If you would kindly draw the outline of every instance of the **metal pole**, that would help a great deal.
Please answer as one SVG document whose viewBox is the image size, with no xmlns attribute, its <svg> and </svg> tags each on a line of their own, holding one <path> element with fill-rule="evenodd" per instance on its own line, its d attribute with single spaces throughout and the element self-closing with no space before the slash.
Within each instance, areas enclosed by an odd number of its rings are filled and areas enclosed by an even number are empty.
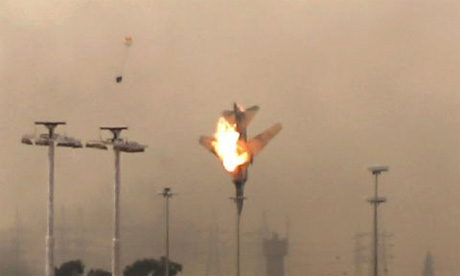
<svg viewBox="0 0 460 276">
<path fill-rule="evenodd" d="M 373 216 L 373 272 L 373 276 L 378 276 L 378 244 L 379 246 L 378 239 L 378 204 L 386 202 L 386 198 L 382 197 L 378 198 L 378 176 L 381 172 L 385 172 L 389 171 L 389 166 L 373 166 L 368 168 L 374 176 L 375 179 L 374 184 L 374 197 L 368 200 L 370 203 L 374 205 Z"/>
<path fill-rule="evenodd" d="M 111 144 L 113 148 L 115 157 L 115 173 L 113 207 L 113 229 L 111 269 L 112 271 L 112 276 L 121 276 L 120 267 L 120 251 L 121 247 L 120 236 L 120 192 L 121 188 L 120 171 L 120 152 L 143 152 L 146 147 L 138 144 L 134 147 L 133 145 L 125 144 L 125 141 L 120 137 L 121 131 L 129 129 L 126 127 L 100 127 L 100 130 L 107 130 L 112 133 L 113 137 L 110 141 L 106 141 L 99 143 L 87 143 L 86 147 L 102 149 L 107 149 L 106 144 Z"/>
<path fill-rule="evenodd" d="M 374 205 L 374 227 L 373 231 L 374 237 L 374 243 L 373 247 L 374 253 L 374 276 L 378 276 L 378 214 L 377 210 L 379 202 L 378 201 L 378 173 L 376 173 L 375 176 L 375 187 L 374 200 L 375 198 Z"/>
<path fill-rule="evenodd" d="M 240 226 L 241 214 L 238 210 L 238 205 L 240 200 L 242 200 L 242 199 L 238 197 L 236 198 L 237 204 L 237 212 L 236 231 L 236 275 L 239 276 L 240 276 Z"/>
<path fill-rule="evenodd" d="M 65 122 L 36 121 L 34 125 L 42 125 L 47 128 L 48 132 L 48 137 L 40 137 L 40 144 L 36 139 L 35 144 L 37 145 L 48 146 L 49 175 L 49 180 L 47 198 L 48 196 L 47 207 L 47 227 L 45 241 L 45 276 L 54 276 L 54 246 L 55 242 L 54 237 L 54 157 L 56 137 L 54 133 L 55 128 L 59 125 L 65 125 Z M 23 137 L 22 142 L 31 146 L 33 142 L 31 138 L 24 139 Z M 71 147 L 77 147 L 75 142 Z"/>
<path fill-rule="evenodd" d="M 53 136 L 54 132 L 54 126 L 47 126 L 49 131 L 49 149 L 48 153 L 49 163 L 49 175 L 48 198 L 48 204 L 47 208 L 48 218 L 47 232 L 46 241 L 46 265 L 45 272 L 47 276 L 54 276 L 54 157 L 55 141 Z"/>
<path fill-rule="evenodd" d="M 169 276 L 169 199 L 170 195 L 168 194 L 166 194 L 166 235 L 166 251 L 165 270 L 165 275 L 168 276 Z"/>
<path fill-rule="evenodd" d="M 120 276 L 119 270 L 120 250 L 119 232 L 120 220 L 120 204 L 119 200 L 120 194 L 120 151 L 114 148 L 115 158 L 115 173 L 114 196 L 114 203 L 113 224 L 114 222 L 113 229 L 113 233 L 112 256 L 112 268 L 113 276 Z"/>
<path fill-rule="evenodd" d="M 241 215 L 245 198 L 243 189 L 247 178 L 247 171 L 243 172 L 241 171 L 238 173 L 243 175 L 243 177 L 235 179 L 234 182 L 236 190 L 236 196 L 234 199 L 236 206 L 237 217 L 236 218 L 236 276 L 240 276 L 241 270 L 240 246 L 240 233 Z"/>
</svg>

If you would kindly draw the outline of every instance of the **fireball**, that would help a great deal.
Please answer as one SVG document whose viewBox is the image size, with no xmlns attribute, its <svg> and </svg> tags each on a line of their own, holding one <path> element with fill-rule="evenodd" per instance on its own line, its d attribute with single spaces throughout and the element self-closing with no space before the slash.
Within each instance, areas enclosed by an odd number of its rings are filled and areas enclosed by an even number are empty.
<svg viewBox="0 0 460 276">
<path fill-rule="evenodd" d="M 239 166 L 249 162 L 250 158 L 250 155 L 244 142 L 239 140 L 240 134 L 236 129 L 236 124 L 231 124 L 222 117 L 218 121 L 216 133 L 214 135 L 214 141 L 211 142 L 215 152 L 218 156 L 222 163 L 225 169 L 229 172 L 234 172 L 237 168 Z"/>
</svg>

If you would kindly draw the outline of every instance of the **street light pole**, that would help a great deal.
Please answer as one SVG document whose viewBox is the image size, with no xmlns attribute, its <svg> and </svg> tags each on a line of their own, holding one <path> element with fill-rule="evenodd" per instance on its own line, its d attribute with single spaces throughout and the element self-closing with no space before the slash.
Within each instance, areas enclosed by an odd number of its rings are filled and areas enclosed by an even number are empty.
<svg viewBox="0 0 460 276">
<path fill-rule="evenodd" d="M 47 208 L 48 218 L 47 232 L 46 241 L 46 254 L 47 258 L 46 263 L 46 275 L 54 275 L 54 220 L 54 155 L 55 139 L 53 138 L 55 125 L 45 125 L 49 131 L 50 143 L 48 147 L 49 171 L 48 199 L 48 204 Z"/>
<path fill-rule="evenodd" d="M 242 207 L 245 199 L 243 192 L 243 188 L 245 183 L 247 179 L 247 174 L 245 173 L 245 177 L 243 178 L 235 178 L 234 181 L 235 186 L 236 190 L 236 197 L 231 199 L 235 200 L 234 201 L 236 205 L 236 240 L 236 276 L 240 276 L 241 267 L 240 248 L 240 233 L 241 217 Z"/>
<path fill-rule="evenodd" d="M 236 256 L 236 262 L 237 272 L 237 276 L 240 276 L 240 229 L 241 217 L 241 213 L 237 212 L 236 232 L 237 239 Z M 240 204 L 241 201 L 245 199 L 237 198 L 235 200 L 237 204 Z"/>
<path fill-rule="evenodd" d="M 374 240 L 373 248 L 374 252 L 373 256 L 374 260 L 374 276 L 378 276 L 378 209 L 378 204 L 376 200 L 373 205 L 374 205 L 374 212 L 373 223 L 374 221 L 373 230 L 373 242 Z M 378 174 L 374 174 L 375 178 L 374 193 L 374 198 L 377 199 L 378 197 Z"/>
<path fill-rule="evenodd" d="M 113 227 L 112 250 L 112 263 L 111 265 L 113 276 L 120 276 L 120 238 L 119 240 L 120 234 L 120 152 L 117 148 L 113 147 L 115 160 L 115 176 L 113 200 Z M 113 134 L 112 143 L 114 144 L 120 140 L 120 135 L 121 131 L 127 129 L 126 127 L 111 128 L 105 127 L 101 127 L 100 130 L 108 130 Z"/>
<path fill-rule="evenodd" d="M 54 132 L 55 128 L 59 125 L 65 125 L 65 122 L 35 122 L 36 125 L 44 125 L 48 130 L 48 137 L 49 141 L 48 150 L 49 172 L 48 199 L 47 213 L 48 215 L 47 221 L 48 221 L 47 227 L 46 242 L 46 261 L 45 274 L 48 276 L 54 276 L 54 249 L 55 245 L 54 232 L 54 163 L 55 137 Z"/>
<path fill-rule="evenodd" d="M 120 233 L 120 151 L 114 148 L 115 164 L 115 176 L 113 200 L 113 229 L 112 252 L 112 271 L 114 276 L 119 276 L 120 270 L 119 264 L 120 262 L 120 239 L 119 241 Z"/>
<path fill-rule="evenodd" d="M 378 197 L 378 176 L 382 172 L 390 171 L 389 170 L 388 166 L 372 166 L 374 167 L 369 167 L 369 171 L 374 175 L 374 197 L 368 200 L 374 207 L 373 212 L 373 276 L 378 276 L 378 234 L 378 205 L 387 201 L 385 197 Z"/>
<path fill-rule="evenodd" d="M 113 227 L 112 250 L 112 261 L 111 266 L 112 272 L 112 276 L 121 276 L 120 267 L 120 191 L 121 184 L 120 171 L 121 173 L 120 164 L 120 152 L 143 152 L 146 146 L 141 145 L 135 142 L 127 142 L 120 138 L 120 135 L 123 130 L 127 130 L 127 127 L 101 127 L 100 130 L 109 130 L 112 134 L 112 138 L 107 141 L 91 141 L 86 144 L 86 147 L 107 150 L 107 145 L 112 145 L 115 159 L 114 165 L 115 169 L 115 175 L 113 201 Z"/>
<path fill-rule="evenodd" d="M 166 249 L 165 264 L 165 276 L 169 276 L 169 226 L 169 198 L 171 198 L 175 194 L 171 192 L 171 188 L 167 187 L 165 187 L 161 193 L 159 194 L 165 198 L 166 218 L 166 223 L 165 225 L 166 229 L 165 245 Z"/>
<path fill-rule="evenodd" d="M 64 136 L 62 137 L 55 134 L 55 128 L 60 125 L 65 125 L 65 122 L 37 121 L 36 120 L 35 125 L 43 125 L 48 130 L 48 134 L 43 134 L 38 138 L 25 135 L 22 139 L 22 143 L 30 145 L 36 144 L 34 145 L 48 146 L 49 177 L 47 200 L 47 220 L 46 245 L 45 276 L 54 276 L 54 249 L 55 245 L 54 232 L 54 160 L 56 141 L 58 141 L 57 146 L 76 148 L 81 148 L 82 146 L 80 141 L 69 137 Z"/>
<path fill-rule="evenodd" d="M 169 197 L 166 197 L 166 258 L 165 275 L 168 276 L 169 276 Z"/>
</svg>

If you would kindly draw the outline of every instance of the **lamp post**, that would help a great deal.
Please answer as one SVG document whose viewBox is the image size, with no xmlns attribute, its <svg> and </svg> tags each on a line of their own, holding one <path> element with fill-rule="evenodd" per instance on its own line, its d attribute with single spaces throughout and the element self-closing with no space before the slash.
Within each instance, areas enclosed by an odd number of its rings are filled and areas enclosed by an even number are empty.
<svg viewBox="0 0 460 276">
<path fill-rule="evenodd" d="M 171 192 L 171 188 L 167 187 L 165 187 L 162 192 L 158 193 L 165 198 L 166 221 L 165 226 L 166 233 L 165 240 L 166 253 L 165 258 L 165 276 L 169 276 L 169 199 L 176 194 Z"/>
<path fill-rule="evenodd" d="M 389 171 L 389 166 L 372 166 L 367 169 L 374 175 L 374 197 L 369 199 L 368 202 L 374 206 L 373 213 L 373 275 L 378 276 L 378 219 L 378 205 L 387 201 L 385 197 L 378 197 L 378 176 L 383 172 Z"/>
<path fill-rule="evenodd" d="M 61 147 L 81 148 L 82 146 L 81 142 L 73 138 L 66 136 L 56 135 L 55 130 L 57 126 L 66 124 L 65 122 L 37 121 L 34 125 L 43 125 L 49 132 L 39 135 L 39 138 L 28 135 L 24 135 L 21 142 L 28 145 L 33 145 L 48 146 L 49 174 L 48 196 L 47 207 L 47 223 L 46 246 L 45 276 L 54 276 L 54 197 L 54 153 L 56 144 Z"/>
<path fill-rule="evenodd" d="M 246 199 L 244 195 L 244 186 L 247 180 L 247 174 L 248 174 L 247 170 L 248 164 L 245 164 L 240 167 L 238 167 L 232 175 L 233 177 L 233 182 L 235 186 L 236 194 L 232 199 L 233 199 L 236 205 L 236 246 L 236 276 L 240 276 L 240 263 L 241 265 L 240 256 L 240 234 L 241 216 L 244 200 Z"/>
<path fill-rule="evenodd" d="M 113 206 L 113 229 L 112 252 L 112 276 L 121 276 L 120 269 L 120 239 L 119 241 L 120 233 L 120 187 L 121 183 L 120 176 L 120 152 L 136 153 L 137 152 L 144 152 L 146 147 L 136 142 L 129 141 L 129 142 L 121 138 L 120 135 L 123 130 L 127 130 L 127 127 L 100 127 L 100 130 L 107 130 L 111 132 L 113 138 L 103 141 L 90 141 L 86 143 L 86 147 L 104 150 L 108 150 L 108 146 L 112 146 L 115 157 L 115 176 Z"/>
</svg>

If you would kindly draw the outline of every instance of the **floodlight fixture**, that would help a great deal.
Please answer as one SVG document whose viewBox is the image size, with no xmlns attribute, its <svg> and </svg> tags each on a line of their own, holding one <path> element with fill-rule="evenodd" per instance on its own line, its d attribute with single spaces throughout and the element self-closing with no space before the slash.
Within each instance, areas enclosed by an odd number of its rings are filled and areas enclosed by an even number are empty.
<svg viewBox="0 0 460 276">
<path fill-rule="evenodd" d="M 24 135 L 23 136 L 21 140 L 21 143 L 28 145 L 33 145 L 34 137 L 31 135 L 26 135 L 28 134 Z"/>
<path fill-rule="evenodd" d="M 386 197 L 380 197 L 374 198 L 376 197 L 372 197 L 368 199 L 368 202 L 371 204 L 378 204 L 385 203 L 387 201 Z"/>
<path fill-rule="evenodd" d="M 100 130 L 106 130 L 110 131 L 113 135 L 112 142 L 116 141 L 116 140 L 120 139 L 120 135 L 123 130 L 127 130 L 129 128 L 127 127 L 110 127 L 104 126 L 106 127 L 100 127 Z"/>
<path fill-rule="evenodd" d="M 82 142 L 74 138 L 66 136 L 58 136 L 57 142 L 57 146 L 62 147 L 78 148 L 82 148 L 83 147 Z"/>
<path fill-rule="evenodd" d="M 375 175 L 376 174 L 380 174 L 381 172 L 385 172 L 389 171 L 389 167 L 387 166 L 372 166 L 367 169 L 371 172 L 371 173 Z"/>
<path fill-rule="evenodd" d="M 91 141 L 87 141 L 85 145 L 85 147 L 89 148 L 93 148 L 97 149 L 106 150 L 108 149 L 107 145 L 102 141 L 93 140 Z"/>
<path fill-rule="evenodd" d="M 35 125 L 43 125 L 47 127 L 57 127 L 59 125 L 66 125 L 66 122 L 64 121 L 35 121 Z"/>
<path fill-rule="evenodd" d="M 146 147 L 146 146 L 133 141 L 124 141 L 122 142 L 115 142 L 113 146 L 114 148 L 115 149 L 124 152 L 131 153 L 144 152 Z"/>
</svg>

